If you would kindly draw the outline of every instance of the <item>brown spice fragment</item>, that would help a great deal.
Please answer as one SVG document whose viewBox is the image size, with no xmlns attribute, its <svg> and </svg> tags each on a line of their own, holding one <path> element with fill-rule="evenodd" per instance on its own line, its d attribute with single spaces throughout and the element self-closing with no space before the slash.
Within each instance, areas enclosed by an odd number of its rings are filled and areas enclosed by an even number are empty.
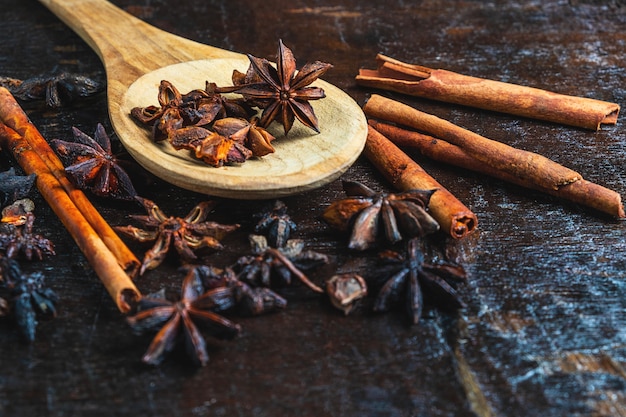
<svg viewBox="0 0 626 417">
<path fill-rule="evenodd" d="M 462 238 L 475 231 L 478 222 L 475 214 L 433 178 L 407 155 L 385 137 L 370 126 L 368 132 L 364 154 L 391 183 L 398 189 L 404 191 L 415 189 L 437 189 L 430 198 L 429 207 L 430 213 L 438 222 L 442 230 L 454 238 Z"/>
<path fill-rule="evenodd" d="M 326 291 L 332 305 L 347 315 L 353 310 L 358 301 L 367 295 L 367 285 L 365 281 L 360 275 L 352 273 L 343 273 L 332 276 L 326 283 Z"/>
<path fill-rule="evenodd" d="M 582 179 L 580 174 L 553 161 L 541 155 L 523 150 L 517 149 L 500 142 L 489 139 L 432 115 L 420 111 L 403 103 L 377 95 L 373 95 L 364 106 L 364 111 L 369 117 L 376 118 L 412 128 L 427 133 L 461 147 L 466 152 L 474 158 L 497 169 L 510 174 L 533 182 L 544 188 L 551 188 L 556 190 L 560 187 Z"/>
<path fill-rule="evenodd" d="M 434 69 L 406 63 L 379 54 L 376 58 L 378 65 L 376 70 L 361 69 L 356 78 L 357 83 L 361 85 L 452 103 L 568 125 L 594 130 L 598 130 L 602 124 L 616 124 L 620 108 L 618 104 L 587 98 L 560 94 L 540 89 L 464 75 L 441 69 Z"/>
<path fill-rule="evenodd" d="M 437 138 L 388 124 L 370 120 L 370 125 L 400 147 L 411 147 L 416 148 L 424 155 L 432 159 L 489 175 L 507 182 L 513 183 L 528 188 L 533 189 L 589 207 L 617 218 L 622 218 L 626 217 L 620 194 L 614 191 L 584 179 L 575 182 L 561 187 L 557 190 L 541 187 L 532 182 L 493 168 L 467 154 L 462 148 Z"/>
</svg>

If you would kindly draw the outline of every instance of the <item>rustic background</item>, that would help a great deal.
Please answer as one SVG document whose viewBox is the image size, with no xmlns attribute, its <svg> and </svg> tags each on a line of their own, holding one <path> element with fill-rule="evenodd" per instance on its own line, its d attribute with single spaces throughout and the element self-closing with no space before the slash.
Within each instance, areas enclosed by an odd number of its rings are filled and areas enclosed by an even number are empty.
<svg viewBox="0 0 626 417">
<path fill-rule="evenodd" d="M 209 366 L 197 370 L 177 351 L 158 367 L 142 366 L 140 359 L 151 338 L 133 335 L 71 238 L 43 200 L 36 194 L 36 230 L 54 240 L 58 254 L 39 263 L 21 262 L 25 271 L 41 270 L 61 298 L 57 319 L 39 323 L 36 342 L 24 344 L 11 320 L 0 319 L 0 415 L 7 416 L 360 416 L 626 416 L 625 225 L 583 208 L 472 173 L 419 160 L 422 165 L 479 216 L 479 232 L 458 243 L 439 236 L 429 240 L 433 256 L 461 262 L 469 272 L 469 283 L 460 290 L 468 307 L 457 314 L 429 308 L 420 324 L 411 327 L 402 313 L 373 314 L 369 299 L 354 314 L 344 317 L 325 300 L 296 284 L 282 292 L 290 303 L 284 312 L 253 318 L 232 318 L 244 327 L 239 339 L 211 349 Z M 262 57 L 273 57 L 279 37 L 292 49 L 300 65 L 315 58 L 335 65 L 324 79 L 344 89 L 362 105 L 371 91 L 356 86 L 353 79 L 360 67 L 373 67 L 376 52 L 423 65 L 625 104 L 626 96 L 626 8 L 621 1 L 400 1 L 322 0 L 318 1 L 268 0 L 261 2 L 202 0 L 113 0 L 115 4 L 157 27 L 201 42 Z M 621 117 L 617 125 L 593 132 L 390 94 L 394 97 L 491 138 L 546 155 L 621 193 L 626 193 L 625 151 L 626 138 Z M 102 64 L 85 43 L 35 0 L 4 0 L 0 12 L 3 33 L 0 48 L 0 76 L 24 79 L 66 70 L 103 78 Z M 355 254 L 345 250 L 345 237 L 328 229 L 319 217 L 324 207 L 343 195 L 339 180 L 314 192 L 284 199 L 299 226 L 297 237 L 306 239 L 310 248 L 330 255 L 333 262 L 310 276 L 320 284 L 337 271 L 355 271 L 371 277 L 375 253 Z M 72 125 L 91 135 L 100 121 L 112 135 L 104 95 L 100 95 L 59 111 L 24 102 L 31 118 L 46 138 L 70 138 Z M 224 223 L 241 222 L 243 229 L 224 240 L 228 248 L 205 261 L 224 266 L 248 251 L 247 234 L 254 224 L 250 216 L 264 208 L 261 201 L 224 201 L 211 218 Z M 169 214 L 182 216 L 205 197 L 137 176 L 139 193 L 154 200 Z M 164 287 L 176 292 L 182 277 L 174 257 L 136 282 L 145 293 Z M 389 185 L 366 160 L 360 160 L 343 176 L 389 192 Z M 128 213 L 141 213 L 140 207 L 93 199 L 110 224 L 128 224 Z M 15 163 L 2 153 L 2 170 Z M 145 247 L 133 245 L 140 258 Z"/>
</svg>

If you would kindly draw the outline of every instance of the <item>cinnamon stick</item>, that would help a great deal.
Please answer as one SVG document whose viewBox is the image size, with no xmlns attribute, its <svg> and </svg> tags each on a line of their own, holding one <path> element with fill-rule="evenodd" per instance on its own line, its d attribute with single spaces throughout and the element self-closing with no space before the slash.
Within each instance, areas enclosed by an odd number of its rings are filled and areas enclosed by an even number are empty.
<svg viewBox="0 0 626 417">
<path fill-rule="evenodd" d="M 441 69 L 436 69 L 410 64 L 379 54 L 376 58 L 379 67 L 375 70 L 361 69 L 355 81 L 363 86 L 387 90 L 420 97 L 542 120 L 594 130 L 599 130 L 602 124 L 616 124 L 620 108 L 618 104 L 589 98 L 560 94 L 541 89 L 464 75 Z"/>
<path fill-rule="evenodd" d="M 434 160 L 446 163 L 491 176 L 495 178 L 531 189 L 537 190 L 553 196 L 574 202 L 620 219 L 626 217 L 620 194 L 614 191 L 584 179 L 562 186 L 557 190 L 541 187 L 525 178 L 521 178 L 496 169 L 472 157 L 460 147 L 440 139 L 386 123 L 369 120 L 369 124 L 399 147 L 411 147 L 419 150 L 421 154 Z"/>
<path fill-rule="evenodd" d="M 580 174 L 553 161 L 539 154 L 517 149 L 500 142 L 486 138 L 433 115 L 422 112 L 412 107 L 391 99 L 373 94 L 363 108 L 366 115 L 415 129 L 429 134 L 458 146 L 474 158 L 494 168 L 520 178 L 526 178 L 541 187 L 557 190 L 562 186 L 582 179 Z"/>
<path fill-rule="evenodd" d="M 475 231 L 478 222 L 475 214 L 462 203 L 452 194 L 433 178 L 420 166 L 389 140 L 370 126 L 368 132 L 364 154 L 391 183 L 395 187 L 402 191 L 414 189 L 437 189 L 431 197 L 429 205 L 430 214 L 436 219 L 442 230 L 454 238 L 459 239 L 465 237 Z"/>
<path fill-rule="evenodd" d="M 130 267 L 125 269 L 120 261 L 105 243 L 83 213 L 71 198 L 80 192 L 69 183 L 70 191 L 59 179 L 60 173 L 52 170 L 44 161 L 40 155 L 25 137 L 0 121 L 0 144 L 2 148 L 10 151 L 27 174 L 37 174 L 36 184 L 40 192 L 57 215 L 77 244 L 89 262 L 122 313 L 127 313 L 132 309 L 131 305 L 139 299 L 141 295 L 128 274 L 137 270 L 139 263 L 137 259 L 137 267 Z M 5 103 L 0 102 L 3 117 L 8 114 L 7 120 L 13 120 L 13 113 L 6 111 Z M 40 134 L 33 125 L 28 122 L 31 127 L 28 128 L 28 135 Z M 90 206 L 93 213 L 98 214 L 95 208 Z M 18 112 L 23 112 L 18 105 Z M 18 114 L 17 119 L 23 117 Z"/>
<path fill-rule="evenodd" d="M 46 171 L 51 173 L 59 182 L 79 210 L 116 258 L 123 269 L 132 277 L 136 276 L 140 266 L 140 262 L 91 203 L 82 191 L 73 186 L 65 174 L 64 167 L 61 161 L 37 129 L 30 121 L 11 93 L 5 88 L 0 87 L 0 121 L 20 135 L 39 157 L 46 167 L 41 167 L 40 172 Z"/>
</svg>

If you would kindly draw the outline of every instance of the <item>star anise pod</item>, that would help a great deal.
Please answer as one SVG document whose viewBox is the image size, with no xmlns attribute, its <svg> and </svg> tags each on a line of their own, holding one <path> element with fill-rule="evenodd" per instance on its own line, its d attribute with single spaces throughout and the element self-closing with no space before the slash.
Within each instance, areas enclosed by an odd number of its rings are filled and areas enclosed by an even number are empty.
<svg viewBox="0 0 626 417">
<path fill-rule="evenodd" d="M 423 254 L 419 247 L 419 240 L 414 238 L 408 241 L 405 255 L 390 250 L 381 255 L 386 267 L 379 272 L 389 277 L 379 292 L 374 307 L 374 311 L 388 311 L 396 304 L 403 303 L 412 323 L 417 324 L 421 317 L 423 306 L 423 294 L 426 293 L 439 303 L 441 307 L 457 309 L 466 307 L 455 288 L 458 283 L 465 282 L 466 276 L 464 269 L 457 265 L 447 263 L 435 264 L 425 263 Z"/>
<path fill-rule="evenodd" d="M 343 189 L 349 197 L 332 203 L 324 212 L 322 218 L 330 225 L 341 231 L 351 230 L 351 234 L 348 247 L 357 250 L 364 250 L 372 248 L 382 236 L 380 232 L 381 227 L 387 242 L 394 244 L 405 238 L 421 237 L 439 230 L 439 225 L 435 219 L 431 217 L 427 210 L 430 199 L 435 190 L 412 190 L 400 193 L 378 193 L 359 182 L 343 181 Z"/>
<path fill-rule="evenodd" d="M 2 271 L 3 285 L 10 290 L 13 315 L 19 328 L 26 340 L 30 342 L 34 341 L 35 337 L 37 322 L 37 317 L 52 318 L 56 316 L 56 305 L 58 301 L 58 297 L 56 293 L 45 285 L 45 278 L 43 274 L 39 272 L 28 274 L 23 274 L 16 260 L 6 259 L 2 261 Z"/>
<path fill-rule="evenodd" d="M 184 263 L 198 259 L 194 251 L 204 248 L 219 250 L 223 247 L 219 240 L 229 233 L 239 228 L 239 224 L 229 225 L 223 225 L 215 222 L 205 221 L 210 211 L 216 203 L 207 201 L 199 203 L 184 217 L 175 217 L 166 215 L 153 201 L 138 196 L 136 198 L 144 207 L 148 214 L 147 216 L 130 216 L 144 225 L 146 229 L 130 226 L 116 226 L 114 229 L 140 242 L 154 242 L 153 247 L 146 252 L 140 270 L 140 275 L 149 269 L 153 269 L 160 265 L 167 255 L 169 248 L 173 245 Z"/>
<path fill-rule="evenodd" d="M 183 127 L 183 118 L 180 109 L 182 105 L 183 101 L 182 95 L 176 87 L 170 82 L 166 80 L 162 80 L 159 86 L 158 95 L 159 106 L 152 105 L 145 107 L 138 107 L 131 109 L 131 116 L 141 123 L 152 126 L 152 137 L 153 141 L 158 142 L 167 139 L 171 132 Z"/>
<path fill-rule="evenodd" d="M 141 123 L 152 127 L 152 139 L 156 142 L 166 139 L 172 140 L 172 134 L 179 129 L 192 126 L 197 127 L 207 126 L 216 120 L 227 117 L 239 117 L 247 119 L 254 114 L 253 110 L 242 100 L 226 98 L 218 91 L 218 87 L 213 83 L 206 82 L 204 90 L 196 89 L 182 95 L 179 90 L 170 82 L 166 80 L 162 80 L 159 87 L 158 96 L 159 106 L 136 107 L 131 110 L 131 116 Z"/>
<path fill-rule="evenodd" d="M 319 87 L 307 87 L 331 68 L 331 64 L 318 61 L 304 65 L 300 70 L 296 72 L 296 61 L 291 50 L 279 40 L 276 68 L 267 60 L 248 55 L 250 62 L 250 69 L 245 77 L 236 71 L 233 75 L 233 82 L 240 87 L 237 92 L 263 110 L 259 126 L 266 127 L 275 120 L 282 124 L 286 135 L 289 132 L 296 118 L 307 127 L 319 133 L 318 120 L 309 101 L 324 98 L 325 94 L 323 89 Z"/>
<path fill-rule="evenodd" d="M 98 124 L 93 138 L 92 138 L 73 126 L 72 130 L 74 138 L 73 142 L 52 139 L 51 144 L 65 165 L 65 171 L 70 180 L 80 189 L 87 190 L 98 196 L 105 197 L 110 197 L 123 200 L 132 200 L 137 194 L 131 180 L 125 170 L 121 167 L 120 162 L 112 153 L 111 142 L 103 126 Z"/>
<path fill-rule="evenodd" d="M 8 258 L 16 258 L 20 256 L 28 260 L 36 259 L 41 260 L 48 255 L 55 255 L 54 244 L 42 235 L 33 233 L 33 227 L 36 216 L 31 212 L 34 205 L 31 200 L 24 199 L 17 201 L 3 209 L 1 222 L 8 226 L 0 231 L 0 250 L 4 251 Z"/>
<path fill-rule="evenodd" d="M 0 207 L 11 203 L 19 199 L 24 198 L 29 194 L 33 186 L 37 174 L 23 175 L 17 175 L 14 168 L 11 168 L 3 172 L 0 172 Z"/>
<path fill-rule="evenodd" d="M 274 152 L 271 142 L 276 139 L 267 130 L 258 126 L 258 118 L 254 117 L 250 120 L 239 118 L 228 117 L 214 122 L 213 129 L 221 135 L 229 138 L 239 143 L 244 143 L 246 147 L 252 152 L 252 156 L 260 157 Z"/>
<path fill-rule="evenodd" d="M 216 313 L 215 310 L 219 310 L 222 298 L 230 299 L 233 289 L 226 287 L 218 287 L 205 292 L 198 275 L 193 270 L 185 275 L 182 286 L 180 300 L 175 302 L 162 298 L 145 297 L 140 300 L 137 314 L 126 318 L 133 330 L 138 333 L 159 330 L 142 359 L 144 363 L 158 365 L 182 338 L 184 342 L 186 351 L 196 364 L 205 366 L 209 359 L 206 342 L 198 327 L 201 326 L 210 331 L 212 337 L 223 339 L 232 339 L 240 333 L 240 326 Z"/>
<path fill-rule="evenodd" d="M 310 280 L 295 263 L 300 262 L 304 265 L 308 260 L 317 264 L 329 262 L 325 255 L 311 251 L 303 251 L 304 241 L 293 239 L 280 248 L 273 248 L 268 245 L 265 236 L 259 235 L 249 235 L 250 241 L 254 255 L 240 257 L 234 266 L 238 279 L 255 286 L 269 287 L 274 286 L 283 286 L 291 284 L 293 276 L 299 280 L 312 290 L 319 293 L 324 291 Z"/>
<path fill-rule="evenodd" d="M 218 167 L 227 164 L 243 163 L 252 156 L 252 152 L 245 146 L 243 138 L 223 136 L 215 131 L 209 130 L 205 128 L 196 126 L 189 126 L 177 130 L 170 135 L 170 142 L 176 150 L 187 149 L 191 150 L 196 158 L 214 167 Z"/>
<path fill-rule="evenodd" d="M 241 118 L 227 117 L 215 121 L 212 125 L 210 130 L 202 127 L 192 126 L 179 129 L 170 135 L 170 142 L 175 149 L 189 149 L 193 151 L 196 158 L 201 159 L 208 164 L 217 167 L 225 164 L 242 163 L 253 156 L 260 157 L 274 152 L 271 142 L 276 138 L 264 129 L 256 126 L 256 117 L 249 121 Z"/>
<path fill-rule="evenodd" d="M 284 202 L 280 200 L 276 200 L 271 210 L 262 213 L 257 216 L 259 220 L 254 229 L 255 233 L 267 233 L 266 237 L 270 246 L 278 248 L 283 247 L 288 240 L 290 239 L 291 233 L 297 231 L 297 226 L 287 213 L 287 207 Z"/>
<path fill-rule="evenodd" d="M 217 104 L 219 111 L 214 119 L 215 120 L 222 118 L 231 117 L 246 119 L 250 119 L 258 113 L 253 107 L 241 97 L 228 97 L 222 94 L 224 92 L 231 92 L 235 90 L 233 87 L 226 87 L 226 89 L 219 87 L 214 83 L 207 81 L 206 80 L 204 92 L 212 98 Z"/>
<path fill-rule="evenodd" d="M 195 273 L 199 276 L 206 290 L 222 287 L 232 288 L 233 292 L 233 296 L 230 300 L 224 299 L 221 305 L 224 310 L 229 309 L 234 309 L 240 314 L 247 316 L 255 316 L 272 312 L 284 309 L 288 302 L 282 297 L 269 288 L 263 287 L 253 287 L 242 281 L 237 278 L 235 272 L 230 268 L 221 269 L 205 265 L 193 266 Z"/>
<path fill-rule="evenodd" d="M 6 78 L 0 78 L 0 84 L 6 88 L 16 97 L 22 100 L 28 101 L 45 99 L 47 105 L 52 108 L 59 108 L 67 104 L 74 102 L 80 98 L 92 96 L 104 90 L 105 84 L 95 79 L 83 75 L 63 72 L 55 75 L 37 77 L 21 80 Z"/>
</svg>

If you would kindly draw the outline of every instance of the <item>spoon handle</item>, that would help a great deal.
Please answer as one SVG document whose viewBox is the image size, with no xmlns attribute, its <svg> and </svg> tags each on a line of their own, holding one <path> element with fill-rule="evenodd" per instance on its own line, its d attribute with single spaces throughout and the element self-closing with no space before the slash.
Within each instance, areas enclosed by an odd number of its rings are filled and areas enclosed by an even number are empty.
<svg viewBox="0 0 626 417">
<path fill-rule="evenodd" d="M 121 82 L 120 88 L 127 87 L 142 75 L 167 65 L 194 60 L 216 58 L 241 57 L 241 55 L 186 39 L 161 30 L 144 22 L 105 0 L 38 0 L 71 28 L 98 54 L 106 69 L 108 82 Z"/>
</svg>

